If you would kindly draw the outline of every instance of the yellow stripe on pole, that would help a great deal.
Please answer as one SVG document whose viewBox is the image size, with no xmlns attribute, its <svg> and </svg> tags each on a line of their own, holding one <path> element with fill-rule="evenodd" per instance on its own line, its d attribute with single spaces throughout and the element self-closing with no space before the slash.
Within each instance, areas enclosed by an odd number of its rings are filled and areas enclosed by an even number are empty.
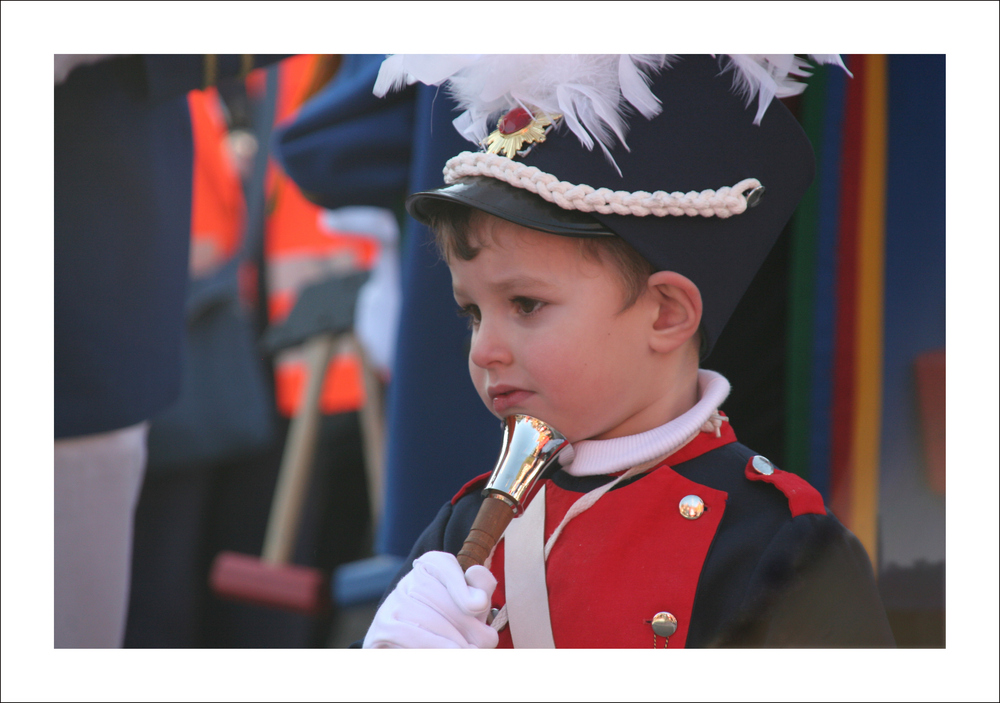
<svg viewBox="0 0 1000 703">
<path fill-rule="evenodd" d="M 886 154 L 887 146 L 887 61 L 884 55 L 865 56 L 866 67 L 859 203 L 857 305 L 855 349 L 855 402 L 852 431 L 853 474 L 851 483 L 852 529 L 867 550 L 873 562 L 877 564 L 877 519 L 878 515 L 882 394 L 885 234 Z"/>
</svg>

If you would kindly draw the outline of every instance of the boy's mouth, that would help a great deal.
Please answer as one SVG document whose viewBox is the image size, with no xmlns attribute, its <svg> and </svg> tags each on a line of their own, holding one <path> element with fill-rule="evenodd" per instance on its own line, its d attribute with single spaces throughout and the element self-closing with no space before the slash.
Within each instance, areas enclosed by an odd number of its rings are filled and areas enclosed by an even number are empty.
<svg viewBox="0 0 1000 703">
<path fill-rule="evenodd" d="M 512 408 L 523 403 L 532 393 L 529 391 L 508 386 L 494 386 L 487 389 L 488 395 L 492 402 L 494 412 L 501 416 Z"/>
</svg>

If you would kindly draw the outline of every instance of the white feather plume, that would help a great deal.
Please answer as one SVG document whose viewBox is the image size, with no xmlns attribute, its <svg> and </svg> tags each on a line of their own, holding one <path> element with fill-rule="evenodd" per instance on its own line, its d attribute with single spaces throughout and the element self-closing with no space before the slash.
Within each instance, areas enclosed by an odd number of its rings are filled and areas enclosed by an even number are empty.
<svg viewBox="0 0 1000 703">
<path fill-rule="evenodd" d="M 745 100 L 748 107 L 756 96 L 758 99 L 758 108 L 753 124 L 759 124 L 767 108 L 774 97 L 783 98 L 799 94 L 805 90 L 806 84 L 796 79 L 811 76 L 810 65 L 805 59 L 793 54 L 770 54 L 766 55 L 725 55 L 731 60 L 723 68 L 724 72 L 732 70 L 734 74 L 734 90 Z M 847 73 L 846 67 L 839 55 L 824 55 L 812 54 L 807 57 L 816 64 L 832 64 L 840 66 Z"/>
<path fill-rule="evenodd" d="M 488 119 L 517 106 L 536 112 L 563 115 L 567 125 L 587 150 L 598 144 L 610 160 L 616 138 L 626 149 L 627 115 L 630 106 L 649 119 L 660 113 L 661 106 L 649 87 L 652 73 L 667 64 L 668 57 L 661 55 L 501 55 L 455 56 L 395 55 L 384 62 L 375 85 L 375 95 L 384 95 L 388 90 L 418 81 L 431 85 L 448 82 L 448 90 L 464 112 L 453 122 L 461 134 L 478 146 L 496 126 Z"/>
<path fill-rule="evenodd" d="M 675 55 L 659 54 L 629 55 L 391 55 L 382 65 L 373 92 L 379 96 L 417 81 L 434 86 L 447 82 L 449 91 L 463 111 L 453 123 L 461 134 L 479 146 L 494 128 L 497 115 L 519 105 L 537 113 L 562 114 L 566 124 L 588 151 L 597 144 L 614 165 L 610 150 L 618 140 L 625 149 L 629 114 L 633 109 L 650 120 L 661 112 L 660 101 L 649 88 L 654 73 L 669 67 Z M 729 55 L 722 70 L 734 72 L 734 90 L 749 104 L 758 97 L 758 110 L 754 123 L 759 123 L 772 99 L 799 94 L 806 86 L 796 79 L 810 75 L 808 62 L 796 55 Z M 808 55 L 815 63 L 833 63 L 847 70 L 838 55 Z"/>
</svg>

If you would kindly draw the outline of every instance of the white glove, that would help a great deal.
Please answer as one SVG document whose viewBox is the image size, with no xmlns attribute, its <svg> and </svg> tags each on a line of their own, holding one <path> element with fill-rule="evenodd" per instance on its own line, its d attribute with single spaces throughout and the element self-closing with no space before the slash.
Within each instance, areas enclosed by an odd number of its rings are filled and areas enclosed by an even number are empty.
<svg viewBox="0 0 1000 703">
<path fill-rule="evenodd" d="M 398 584 L 379 609 L 364 639 L 363 648 L 496 648 L 499 634 L 485 622 L 491 606 L 491 597 L 498 583 L 489 570 L 482 566 L 473 566 L 464 575 L 454 555 L 442 552 L 428 552 L 414 561 L 413 568 Z"/>
</svg>

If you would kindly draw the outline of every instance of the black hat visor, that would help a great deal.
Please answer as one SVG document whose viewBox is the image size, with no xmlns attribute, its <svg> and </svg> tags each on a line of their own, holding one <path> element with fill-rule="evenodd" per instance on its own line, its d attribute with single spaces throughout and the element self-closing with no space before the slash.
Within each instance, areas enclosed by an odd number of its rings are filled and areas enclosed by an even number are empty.
<svg viewBox="0 0 1000 703">
<path fill-rule="evenodd" d="M 469 177 L 442 188 L 413 194 L 406 199 L 406 208 L 410 215 L 425 225 L 429 222 L 429 210 L 433 201 L 448 201 L 462 204 L 524 227 L 553 234 L 578 237 L 615 236 L 615 233 L 586 213 L 572 210 L 565 210 L 528 191 L 489 177 Z"/>
</svg>

